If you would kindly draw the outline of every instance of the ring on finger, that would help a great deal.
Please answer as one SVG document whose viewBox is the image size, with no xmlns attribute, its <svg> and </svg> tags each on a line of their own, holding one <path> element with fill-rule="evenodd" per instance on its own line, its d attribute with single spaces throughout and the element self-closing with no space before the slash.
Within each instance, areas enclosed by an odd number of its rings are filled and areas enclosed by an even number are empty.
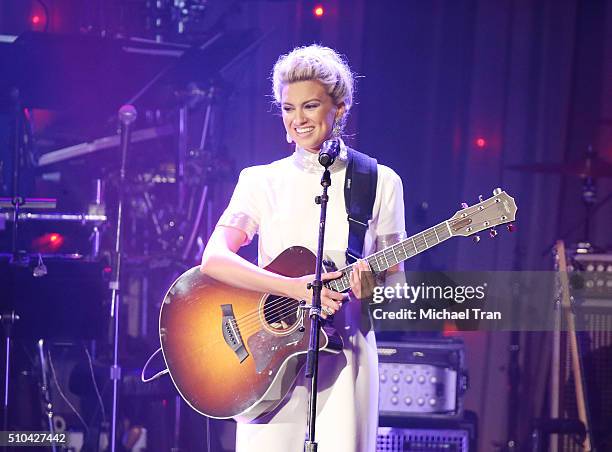
<svg viewBox="0 0 612 452">
<path fill-rule="evenodd" d="M 335 313 L 328 307 L 323 307 L 323 311 L 328 315 L 332 315 Z"/>
</svg>

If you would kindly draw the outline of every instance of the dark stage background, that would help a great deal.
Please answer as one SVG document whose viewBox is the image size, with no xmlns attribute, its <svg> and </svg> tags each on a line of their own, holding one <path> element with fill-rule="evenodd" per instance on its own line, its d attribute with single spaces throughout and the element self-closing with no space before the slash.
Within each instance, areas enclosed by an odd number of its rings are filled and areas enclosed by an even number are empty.
<svg viewBox="0 0 612 452">
<path fill-rule="evenodd" d="M 410 235 L 447 218 L 459 208 L 460 202 L 475 203 L 479 194 L 489 197 L 494 187 L 502 187 L 515 198 L 518 206 L 517 231 L 475 244 L 469 239 L 452 241 L 407 263 L 407 269 L 508 270 L 552 269 L 551 245 L 560 237 L 571 243 L 584 238 L 581 221 L 585 215 L 579 178 L 557 175 L 539 175 L 508 170 L 506 166 L 542 162 L 566 162 L 582 158 L 590 145 L 604 159 L 612 162 L 612 2 L 567 0 L 473 0 L 451 1 L 331 0 L 318 2 L 326 8 L 322 18 L 312 16 L 313 1 L 215 1 L 208 2 L 204 20 L 213 25 L 219 19 L 228 29 L 257 28 L 263 39 L 223 73 L 224 91 L 217 99 L 218 119 L 215 125 L 214 146 L 233 161 L 236 169 L 281 158 L 290 152 L 279 115 L 271 103 L 270 71 L 277 57 L 296 46 L 317 42 L 334 48 L 346 55 L 358 78 L 356 101 L 348 122 L 348 144 L 373 156 L 399 173 L 404 183 L 407 229 Z M 479 416 L 479 450 L 493 450 L 511 437 L 526 440 L 530 418 L 544 414 L 550 344 L 545 334 L 522 334 L 520 396 L 517 433 L 508 432 L 507 405 L 508 333 L 478 332 L 457 334 L 466 341 L 471 385 L 465 405 Z M 139 17 L 119 14 L 122 2 L 47 0 L 49 32 L 94 34 L 105 27 L 130 35 L 139 31 Z M 3 0 L 0 4 L 0 33 L 18 34 L 33 27 L 27 20 L 32 11 L 40 11 L 40 2 Z M 612 249 L 612 201 L 597 211 L 592 220 L 591 241 L 605 249 Z M 92 121 L 112 117 L 119 104 L 100 112 L 95 105 L 83 105 L 86 114 L 70 116 L 70 125 L 95 137 Z M 77 139 L 45 113 L 39 113 L 36 134 L 41 138 L 61 134 L 68 141 Z M 8 138 L 8 116 L 0 132 L 4 178 L 2 194 L 10 194 Z M 216 193 L 213 216 L 218 217 L 235 183 L 235 174 L 224 179 Z M 600 200 L 611 194 L 612 183 L 602 178 L 596 182 Z M 168 149 L 173 144 L 158 143 L 140 151 L 139 158 Z M 71 170 L 87 185 L 87 162 Z M 145 340 L 154 344 L 155 332 L 150 330 Z M 117 157 L 107 154 L 98 161 L 103 163 Z M 24 182 L 24 189 L 35 195 L 35 188 Z M 252 245 L 245 253 L 252 258 L 256 249 Z M 104 129 L 112 135 L 113 124 Z"/>
</svg>

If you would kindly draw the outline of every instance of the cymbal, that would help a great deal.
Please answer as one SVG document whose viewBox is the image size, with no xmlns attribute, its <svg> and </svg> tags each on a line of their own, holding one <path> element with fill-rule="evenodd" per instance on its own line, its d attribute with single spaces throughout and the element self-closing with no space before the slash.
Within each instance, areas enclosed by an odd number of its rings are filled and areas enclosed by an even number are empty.
<svg viewBox="0 0 612 452">
<path fill-rule="evenodd" d="M 515 165 L 507 166 L 508 169 L 533 173 L 539 173 L 558 174 L 574 176 L 584 178 L 612 178 L 612 164 L 596 156 L 591 156 L 584 159 L 567 163 L 538 163 L 522 165 Z"/>
</svg>

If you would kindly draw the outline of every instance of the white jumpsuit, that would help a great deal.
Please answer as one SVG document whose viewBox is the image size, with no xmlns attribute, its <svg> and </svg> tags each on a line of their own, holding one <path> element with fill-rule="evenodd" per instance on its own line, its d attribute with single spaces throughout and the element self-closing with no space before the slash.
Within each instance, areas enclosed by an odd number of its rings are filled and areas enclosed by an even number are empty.
<svg viewBox="0 0 612 452">
<path fill-rule="evenodd" d="M 240 228 L 247 233 L 249 241 L 258 233 L 258 264 L 263 267 L 267 265 L 286 248 L 299 245 L 316 251 L 320 208 L 313 199 L 321 193 L 320 181 L 323 170 L 315 154 L 297 148 L 291 156 L 265 165 L 247 168 L 242 171 L 231 200 L 218 225 Z M 337 355 L 321 353 L 319 364 L 319 389 L 317 407 L 316 438 L 319 452 L 375 452 L 378 403 L 378 377 L 376 343 L 366 305 L 354 300 L 345 304 L 334 317 L 334 326 L 344 339 L 344 351 Z M 302 452 L 307 426 L 308 389 L 310 381 L 300 376 L 294 388 L 275 411 L 253 422 L 238 422 L 236 448 L 237 452 Z M 405 237 L 403 194 L 401 179 L 392 169 L 378 164 L 377 190 L 372 219 L 365 238 L 364 255 L 368 255 Z M 344 198 L 344 185 L 346 169 L 346 149 L 343 143 L 341 154 L 331 168 L 332 184 L 328 191 L 329 199 L 325 239 L 325 253 L 339 268 L 344 267 L 348 235 L 348 224 Z"/>
</svg>

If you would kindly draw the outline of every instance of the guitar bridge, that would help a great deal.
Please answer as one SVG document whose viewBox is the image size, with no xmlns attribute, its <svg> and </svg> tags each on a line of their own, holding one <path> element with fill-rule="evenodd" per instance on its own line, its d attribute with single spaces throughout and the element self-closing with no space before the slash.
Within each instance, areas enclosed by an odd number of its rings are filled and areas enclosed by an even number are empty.
<svg viewBox="0 0 612 452">
<path fill-rule="evenodd" d="M 230 304 L 221 305 L 222 315 L 222 331 L 223 337 L 228 346 L 235 352 L 241 364 L 249 355 L 245 347 L 234 315 L 232 305 Z"/>
</svg>

